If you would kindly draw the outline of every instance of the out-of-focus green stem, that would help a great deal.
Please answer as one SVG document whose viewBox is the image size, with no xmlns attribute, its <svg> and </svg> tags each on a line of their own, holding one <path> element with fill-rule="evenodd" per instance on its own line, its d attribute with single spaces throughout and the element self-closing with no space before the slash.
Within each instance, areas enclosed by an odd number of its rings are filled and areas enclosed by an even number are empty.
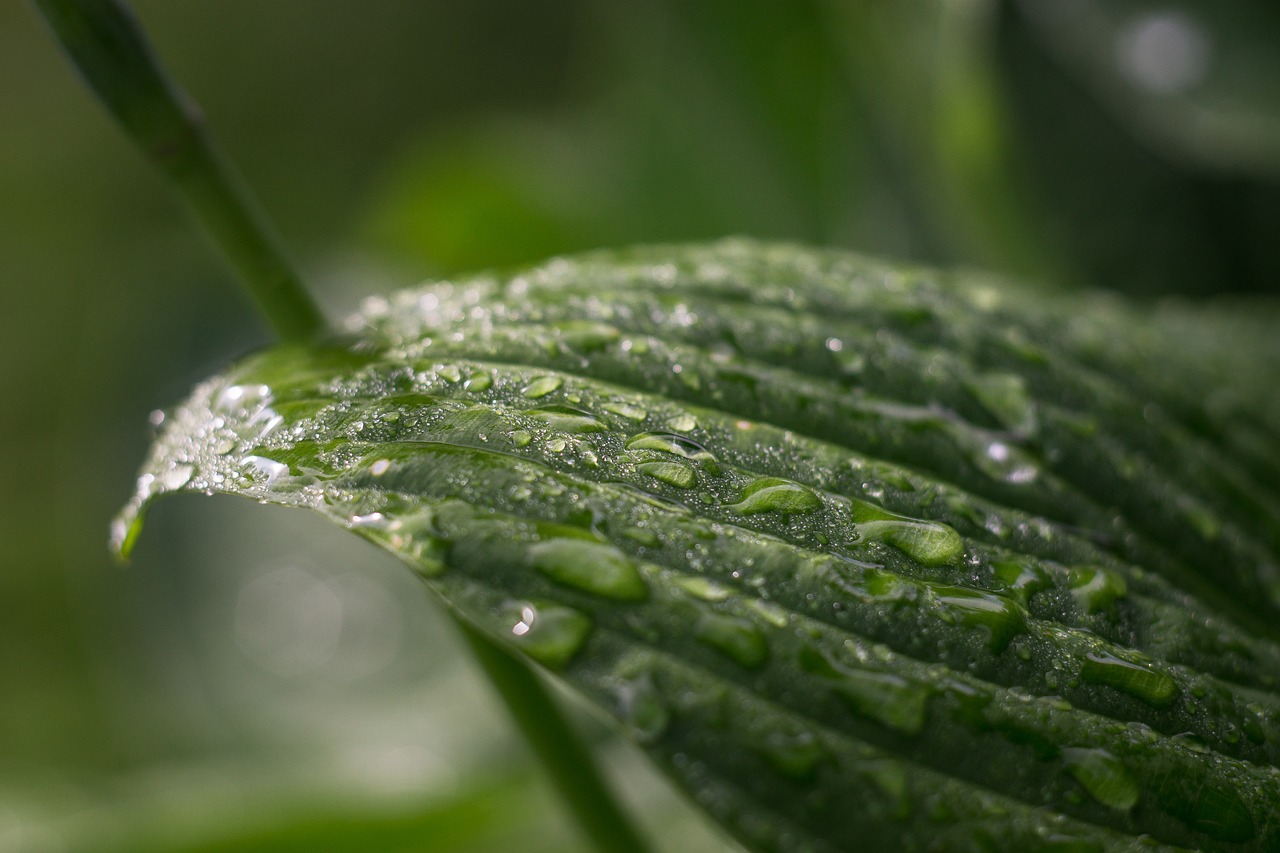
<svg viewBox="0 0 1280 853">
<path fill-rule="evenodd" d="M 553 699 L 531 669 L 486 635 L 459 619 L 458 623 L 468 644 L 495 688 L 502 695 L 515 722 L 588 837 L 603 853 L 643 853 L 648 849 L 639 834 L 613 797 L 590 751 L 571 728 Z"/>
<path fill-rule="evenodd" d="M 131 11 L 122 0 L 31 0 L 92 90 L 150 161 L 170 178 L 240 275 L 264 315 L 284 340 L 310 339 L 327 326 L 323 316 L 282 251 L 270 225 L 230 163 L 222 156 L 197 107 L 165 74 Z"/>
</svg>

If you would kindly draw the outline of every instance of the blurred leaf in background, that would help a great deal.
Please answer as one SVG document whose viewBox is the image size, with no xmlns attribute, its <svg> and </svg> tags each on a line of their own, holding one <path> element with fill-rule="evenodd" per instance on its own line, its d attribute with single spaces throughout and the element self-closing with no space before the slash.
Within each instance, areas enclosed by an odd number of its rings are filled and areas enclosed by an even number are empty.
<svg viewBox="0 0 1280 853">
<path fill-rule="evenodd" d="M 1271 2 L 960 0 L 910 3 L 665 0 L 643 4 L 493 0 L 355 5 L 334 0 L 193 0 L 180 4 L 137 0 L 138 11 L 173 70 L 200 102 L 336 315 L 366 295 L 434 276 L 598 246 L 743 234 L 840 246 L 932 263 L 981 265 L 1058 286 L 1101 286 L 1143 294 L 1276 294 L 1280 278 L 1280 13 Z M 84 93 L 27 7 L 0 7 L 0 279 L 4 282 L 0 505 L 0 850 L 158 850 L 427 849 L 564 849 L 573 836 L 438 618 L 407 571 L 307 519 L 221 501 L 161 507 L 131 568 L 109 564 L 105 523 L 126 496 L 148 438 L 147 413 L 177 400 L 192 382 L 265 339 L 264 331 L 188 220 Z M 661 849 L 700 849 L 722 843 L 629 752 L 586 719 L 652 825 L 671 832 Z"/>
</svg>

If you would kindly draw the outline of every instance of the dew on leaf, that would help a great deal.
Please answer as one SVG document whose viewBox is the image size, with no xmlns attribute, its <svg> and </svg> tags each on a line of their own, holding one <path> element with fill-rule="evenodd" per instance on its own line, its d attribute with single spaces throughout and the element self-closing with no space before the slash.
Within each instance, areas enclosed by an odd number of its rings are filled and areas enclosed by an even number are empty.
<svg viewBox="0 0 1280 853">
<path fill-rule="evenodd" d="M 906 734 L 918 734 L 923 728 L 926 719 L 927 701 L 933 692 L 928 686 L 911 681 L 892 673 L 851 668 L 834 662 L 823 653 L 811 647 L 805 647 L 800 654 L 800 664 L 803 669 L 828 680 L 833 688 L 854 713 Z"/>
<path fill-rule="evenodd" d="M 514 644 L 525 653 L 551 669 L 562 669 L 584 645 L 593 627 L 589 617 L 575 609 L 554 604 L 537 604 L 524 603 L 518 606 L 518 619 L 510 629 Z"/>
<path fill-rule="evenodd" d="M 529 554 L 532 565 L 557 583 L 612 600 L 632 602 L 644 600 L 648 594 L 648 589 L 635 563 L 614 546 L 581 539 L 555 538 L 539 542 L 530 547 Z"/>
<path fill-rule="evenodd" d="M 789 731 L 770 728 L 751 739 L 751 747 L 765 758 L 774 769 L 783 775 L 800 782 L 813 781 L 819 763 L 830 759 L 830 752 L 813 732 L 804 729 Z"/>
<path fill-rule="evenodd" d="M 709 613 L 702 616 L 695 625 L 694 636 L 700 641 L 710 646 L 745 668 L 758 669 L 766 663 L 769 654 L 768 643 L 763 633 L 749 621 L 738 617 Z"/>
<path fill-rule="evenodd" d="M 752 515 L 766 513 L 773 513 L 787 517 L 814 513 L 822 507 L 822 501 L 815 492 L 797 483 L 779 478 L 770 477 L 757 480 L 746 487 L 737 503 L 728 505 L 727 509 L 739 515 Z"/>
<path fill-rule="evenodd" d="M 1177 695 L 1177 685 L 1171 676 L 1143 665 L 1125 660 L 1108 653 L 1099 651 L 1089 654 L 1081 666 L 1081 677 L 1085 682 L 1114 688 L 1137 698 L 1147 704 L 1158 708 L 1168 706 Z"/>
<path fill-rule="evenodd" d="M 1127 586 L 1123 577 L 1113 571 L 1099 567 L 1089 566 L 1081 566 L 1070 569 L 1069 582 L 1073 595 L 1086 613 L 1094 613 L 1109 609 L 1121 598 L 1126 595 Z"/>
<path fill-rule="evenodd" d="M 646 462 L 636 466 L 638 471 L 648 476 L 675 487 L 682 489 L 693 489 L 697 482 L 696 473 L 687 465 L 676 462 Z"/>
<path fill-rule="evenodd" d="M 675 580 L 675 585 L 698 599 L 709 602 L 716 602 L 724 600 L 731 596 L 731 591 L 712 580 L 701 576 L 682 576 Z"/>
<path fill-rule="evenodd" d="M 476 392 L 481 392 L 489 389 L 493 383 L 491 377 L 488 373 L 482 372 L 477 372 L 470 375 L 464 383 L 464 388 L 469 391 Z"/>
<path fill-rule="evenodd" d="M 606 431 L 606 426 L 592 414 L 583 410 L 568 405 L 549 405 L 529 410 L 526 413 L 529 417 L 542 422 L 552 429 L 562 433 L 574 435 Z"/>
<path fill-rule="evenodd" d="M 1138 782 L 1121 761 L 1103 749 L 1083 748 L 1067 748 L 1062 751 L 1062 758 L 1069 772 L 1096 801 L 1112 809 L 1127 811 L 1137 803 L 1140 793 Z"/>
<path fill-rule="evenodd" d="M 544 376 L 535 379 L 522 389 L 522 393 L 526 398 L 533 399 L 537 399 L 548 395 L 560 388 L 563 384 L 562 378 L 555 376 Z"/>
</svg>

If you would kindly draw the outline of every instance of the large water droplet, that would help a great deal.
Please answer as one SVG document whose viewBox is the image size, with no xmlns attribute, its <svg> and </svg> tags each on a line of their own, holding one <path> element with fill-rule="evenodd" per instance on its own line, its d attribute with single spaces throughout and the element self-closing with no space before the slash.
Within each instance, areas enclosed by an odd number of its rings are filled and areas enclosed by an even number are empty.
<svg viewBox="0 0 1280 853">
<path fill-rule="evenodd" d="M 700 462 L 715 461 L 715 456 L 705 447 L 697 441 L 682 435 L 671 433 L 641 433 L 628 440 L 626 446 L 627 450 L 653 450 Z"/>
<path fill-rule="evenodd" d="M 957 617 L 966 627 L 982 627 L 987 629 L 990 635 L 989 648 L 996 653 L 1002 652 L 1016 635 L 1026 632 L 1026 612 L 1019 603 L 1000 595 L 961 587 L 928 584 L 929 588 L 950 615 Z"/>
<path fill-rule="evenodd" d="M 755 669 L 762 667 L 768 659 L 768 643 L 762 632 L 750 622 L 741 618 L 719 614 L 705 614 L 697 623 L 694 630 L 695 637 L 746 668 Z"/>
<path fill-rule="evenodd" d="M 745 487 L 739 502 L 729 505 L 728 509 L 739 515 L 750 515 L 766 513 L 774 513 L 784 516 L 800 515 L 814 513 L 822 507 L 822 501 L 815 492 L 799 484 L 779 478 L 762 478 Z"/>
<path fill-rule="evenodd" d="M 510 628 L 514 644 L 531 657 L 552 669 L 562 669 L 584 645 L 592 629 L 592 621 L 584 614 L 571 608 L 553 604 L 524 604 L 519 605 L 515 624 Z"/>
<path fill-rule="evenodd" d="M 918 734 L 923 728 L 926 719 L 927 701 L 933 691 L 928 686 L 910 681 L 895 674 L 850 668 L 834 662 L 820 651 L 806 646 L 800 653 L 800 664 L 804 670 L 828 679 L 833 687 L 854 713 L 906 734 Z"/>
<path fill-rule="evenodd" d="M 814 733 L 808 730 L 786 731 L 772 728 L 751 739 L 752 748 L 762 755 L 776 771 L 800 782 L 812 781 L 819 763 L 829 759 L 831 754 Z"/>
<path fill-rule="evenodd" d="M 1135 778 L 1121 762 L 1107 751 L 1101 749 L 1067 748 L 1062 751 L 1063 760 L 1072 776 L 1100 803 L 1112 809 L 1127 811 L 1137 803 L 1140 795 L 1140 788 Z"/>
<path fill-rule="evenodd" d="M 1127 586 L 1123 577 L 1108 569 L 1090 566 L 1073 567 L 1069 574 L 1069 582 L 1074 596 L 1086 613 L 1100 612 L 1110 608 L 1127 593 Z"/>
<path fill-rule="evenodd" d="M 556 431 L 568 434 L 585 434 L 605 431 L 606 427 L 602 422 L 589 412 L 566 405 L 551 405 L 529 410 L 525 413 L 530 417 L 543 422 Z"/>
<path fill-rule="evenodd" d="M 1088 655 L 1081 668 L 1081 677 L 1086 682 L 1110 687 L 1129 694 L 1154 707 L 1164 707 L 1170 704 L 1177 695 L 1177 685 L 1173 678 L 1167 674 L 1104 652 L 1095 652 Z"/>
<path fill-rule="evenodd" d="M 619 683 L 614 689 L 618 702 L 620 715 L 629 733 L 639 744 L 650 744 L 659 739 L 666 731 L 670 723 L 670 712 L 658 691 L 649 672 L 644 671 Z"/>
<path fill-rule="evenodd" d="M 560 388 L 563 384 L 562 378 L 557 376 L 544 376 L 535 379 L 528 384 L 522 391 L 524 396 L 531 399 L 537 399 L 548 395 Z"/>
<path fill-rule="evenodd" d="M 1023 437 L 1033 435 L 1038 428 L 1036 405 L 1028 393 L 1025 382 L 1019 375 L 999 373 L 977 375 L 966 380 L 966 387 L 975 399 L 1005 428 Z"/>
<path fill-rule="evenodd" d="M 676 462 L 648 462 L 637 465 L 637 471 L 675 487 L 683 489 L 693 489 L 697 483 L 696 473 L 687 465 Z"/>
<path fill-rule="evenodd" d="M 857 524 L 856 531 L 865 540 L 879 540 L 896 548 L 922 565 L 938 566 L 954 563 L 963 556 L 964 545 L 963 540 L 953 528 L 942 523 L 904 520 L 882 520 Z"/>
<path fill-rule="evenodd" d="M 589 321 L 574 320 L 557 323 L 555 327 L 559 339 L 568 346 L 583 353 L 597 351 L 618 340 L 621 335 L 618 329 L 606 324 Z"/>
<path fill-rule="evenodd" d="M 532 565 L 558 583 L 609 599 L 632 602 L 644 600 L 649 593 L 635 563 L 615 547 L 602 543 L 579 539 L 556 538 L 537 543 L 528 550 Z"/>
<path fill-rule="evenodd" d="M 1010 560 L 993 562 L 992 566 L 996 579 L 1009 590 L 1010 594 L 1025 605 L 1035 593 L 1051 588 L 1053 584 L 1052 578 L 1041 567 Z"/>
</svg>

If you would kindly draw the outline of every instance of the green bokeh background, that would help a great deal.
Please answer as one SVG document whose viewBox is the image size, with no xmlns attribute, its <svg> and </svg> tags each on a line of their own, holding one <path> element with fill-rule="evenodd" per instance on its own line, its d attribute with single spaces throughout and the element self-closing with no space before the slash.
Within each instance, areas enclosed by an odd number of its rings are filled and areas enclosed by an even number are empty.
<svg viewBox="0 0 1280 853">
<path fill-rule="evenodd" d="M 141 0 L 136 5 L 163 57 L 203 107 L 334 317 L 354 308 L 362 297 L 430 277 L 599 246 L 741 234 L 847 247 L 914 261 L 981 266 L 1054 287 L 1094 286 L 1191 298 L 1280 292 L 1280 7 L 1268 2 L 1150 2 L 767 0 L 338 3 L 333 0 Z M 427 850 L 570 849 L 579 842 L 424 592 L 395 563 L 309 518 L 226 499 L 174 501 L 155 512 L 132 566 L 116 567 L 106 553 L 106 523 L 128 494 L 149 437 L 148 413 L 176 401 L 191 384 L 269 337 L 191 221 L 74 79 L 27 5 L 0 3 L 0 401 L 0 543 L 0 850 Z M 668 851 L 726 845 L 594 719 L 582 716 L 616 779 Z"/>
</svg>

